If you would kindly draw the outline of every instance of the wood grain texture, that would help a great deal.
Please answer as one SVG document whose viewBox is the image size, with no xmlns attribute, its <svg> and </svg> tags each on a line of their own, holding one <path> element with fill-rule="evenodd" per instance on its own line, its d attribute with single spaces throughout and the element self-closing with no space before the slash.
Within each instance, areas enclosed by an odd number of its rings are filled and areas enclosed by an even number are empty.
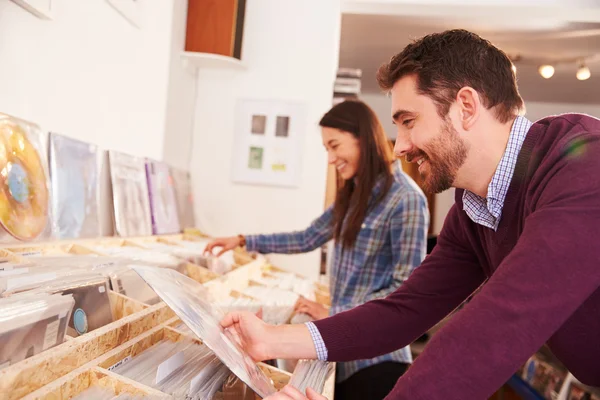
<svg viewBox="0 0 600 400">
<path fill-rule="evenodd" d="M 233 57 L 236 16 L 237 12 L 237 0 L 188 0 L 188 7 L 186 41 L 185 51 L 202 52 L 216 54 Z"/>
</svg>

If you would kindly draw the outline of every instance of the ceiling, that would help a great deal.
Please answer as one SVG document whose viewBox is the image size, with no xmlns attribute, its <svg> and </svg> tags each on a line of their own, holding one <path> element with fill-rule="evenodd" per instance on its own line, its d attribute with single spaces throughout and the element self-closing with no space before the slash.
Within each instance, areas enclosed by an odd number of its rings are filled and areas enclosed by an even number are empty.
<svg viewBox="0 0 600 400">
<path fill-rule="evenodd" d="M 433 16 L 359 14 L 343 14 L 341 34 L 340 67 L 357 68 L 363 70 L 362 93 L 379 92 L 375 79 L 375 74 L 378 67 L 399 51 L 413 39 L 429 33 L 455 28 L 461 28 L 473 31 L 492 42 L 512 57 L 519 56 L 522 61 L 515 61 L 520 93 L 526 101 L 560 102 L 600 104 L 600 57 L 590 59 L 587 64 L 592 74 L 591 78 L 585 81 L 576 80 L 577 58 L 600 55 L 600 22 L 564 22 L 556 18 L 550 19 L 516 18 L 462 18 L 458 16 L 437 17 Z M 538 72 L 538 67 L 544 60 L 555 65 L 555 75 L 550 79 L 543 79 Z M 571 63 L 561 64 L 556 62 L 567 59 L 572 59 Z"/>
</svg>

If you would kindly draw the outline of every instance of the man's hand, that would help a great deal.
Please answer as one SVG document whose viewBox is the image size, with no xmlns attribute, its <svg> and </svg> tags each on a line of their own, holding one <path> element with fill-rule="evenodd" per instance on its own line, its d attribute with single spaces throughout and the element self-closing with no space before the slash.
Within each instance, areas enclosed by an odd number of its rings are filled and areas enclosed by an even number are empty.
<svg viewBox="0 0 600 400">
<path fill-rule="evenodd" d="M 272 341 L 270 338 L 272 327 L 261 320 L 259 316 L 250 312 L 233 312 L 226 315 L 220 324 L 223 328 L 232 330 L 242 346 L 249 356 L 256 361 L 261 361 L 273 358 L 269 353 L 269 345 Z"/>
<path fill-rule="evenodd" d="M 301 296 L 295 305 L 294 310 L 298 313 L 303 313 L 307 314 L 316 320 L 323 319 L 329 316 L 329 313 L 326 307 L 316 302 L 307 299 Z"/>
<path fill-rule="evenodd" d="M 266 397 L 265 400 L 326 400 L 328 399 L 309 388 L 308 387 L 306 391 L 307 395 L 306 396 L 292 386 L 288 385 L 279 392 L 273 395 Z"/>
<path fill-rule="evenodd" d="M 265 323 L 256 315 L 250 312 L 237 312 L 228 313 L 221 322 L 222 327 L 230 330 L 233 335 L 248 355 L 257 362 L 269 359 L 317 359 L 317 353 L 309 329 L 303 324 L 273 326 Z"/>
<path fill-rule="evenodd" d="M 240 245 L 241 239 L 237 236 L 229 237 L 217 238 L 208 243 L 205 249 L 205 253 L 212 254 L 212 250 L 216 247 L 220 247 L 221 249 L 216 255 L 217 257 L 230 250 L 232 250 Z"/>
</svg>

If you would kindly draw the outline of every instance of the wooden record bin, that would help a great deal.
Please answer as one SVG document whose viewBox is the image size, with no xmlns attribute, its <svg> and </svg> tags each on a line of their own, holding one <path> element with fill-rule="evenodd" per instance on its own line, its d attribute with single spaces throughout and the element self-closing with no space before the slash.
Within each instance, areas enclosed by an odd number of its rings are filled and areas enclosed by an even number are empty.
<svg viewBox="0 0 600 400">
<path fill-rule="evenodd" d="M 158 398 L 171 399 L 169 395 L 111 372 L 110 367 L 129 356 L 133 357 L 163 339 L 178 341 L 186 337 L 201 343 L 188 329 L 176 329 L 183 323 L 164 302 L 148 305 L 113 291 L 108 291 L 114 322 L 77 337 L 66 336 L 63 343 L 0 370 L 0 400 L 33 399 L 66 400 L 76 396 L 92 386 L 114 391 L 115 395 L 122 393 L 140 394 Z M 103 238 L 0 246 L 0 257 L 16 262 L 27 261 L 28 256 L 45 255 L 53 256 L 71 254 L 78 255 L 101 254 L 101 247 L 128 246 L 144 248 L 144 243 L 156 241 L 174 245 L 181 240 L 202 240 L 201 236 L 190 234 L 179 234 L 125 239 L 117 238 Z M 219 276 L 200 266 L 186 262 L 186 274 L 204 285 L 215 296 L 230 296 L 252 284 L 255 278 L 279 269 L 266 263 L 266 258 L 252 256 L 241 249 L 237 249 L 235 259 L 237 266 L 229 273 Z M 276 388 L 280 389 L 289 382 L 292 374 L 260 362 L 260 367 L 271 380 Z M 329 400 L 334 399 L 335 372 L 327 380 L 323 393 Z M 328 287 L 316 284 L 317 301 L 328 304 Z M 223 393 L 217 393 L 216 399 L 227 398 Z M 255 394 L 252 399 L 260 399 Z"/>
<path fill-rule="evenodd" d="M 246 0 L 188 0 L 188 6 L 185 51 L 214 54 L 241 59 L 242 39 L 246 4 Z"/>
</svg>

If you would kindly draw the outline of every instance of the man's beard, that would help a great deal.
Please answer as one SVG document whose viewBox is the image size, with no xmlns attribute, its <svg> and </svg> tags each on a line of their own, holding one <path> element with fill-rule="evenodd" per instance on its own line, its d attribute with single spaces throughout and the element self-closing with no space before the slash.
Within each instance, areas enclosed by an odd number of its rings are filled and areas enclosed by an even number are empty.
<svg viewBox="0 0 600 400">
<path fill-rule="evenodd" d="M 440 193 L 452 187 L 459 169 L 464 163 L 467 156 L 468 148 L 457 132 L 448 120 L 446 120 L 439 135 L 424 146 L 427 151 L 417 150 L 406 155 L 407 161 L 421 158 L 428 163 L 428 171 L 420 173 L 424 180 L 422 184 L 425 191 L 431 193 Z"/>
</svg>

